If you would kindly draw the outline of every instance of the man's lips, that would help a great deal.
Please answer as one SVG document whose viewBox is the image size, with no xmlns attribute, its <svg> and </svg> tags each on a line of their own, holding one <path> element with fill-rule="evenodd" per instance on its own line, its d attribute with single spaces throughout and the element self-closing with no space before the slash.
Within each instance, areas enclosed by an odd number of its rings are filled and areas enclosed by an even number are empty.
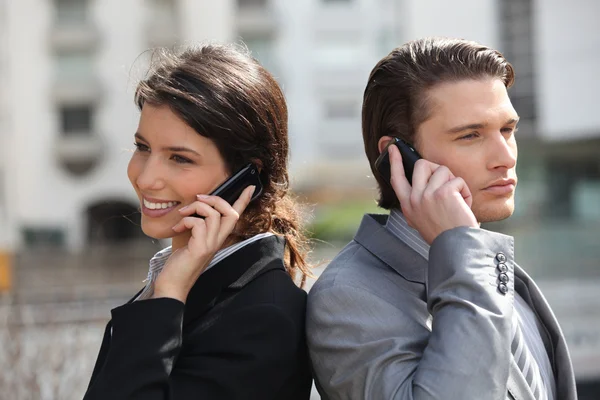
<svg viewBox="0 0 600 400">
<path fill-rule="evenodd" d="M 498 195 L 504 195 L 509 194 L 514 192 L 516 185 L 516 181 L 513 179 L 503 179 L 494 182 L 486 187 L 485 186 L 484 191 Z"/>
</svg>

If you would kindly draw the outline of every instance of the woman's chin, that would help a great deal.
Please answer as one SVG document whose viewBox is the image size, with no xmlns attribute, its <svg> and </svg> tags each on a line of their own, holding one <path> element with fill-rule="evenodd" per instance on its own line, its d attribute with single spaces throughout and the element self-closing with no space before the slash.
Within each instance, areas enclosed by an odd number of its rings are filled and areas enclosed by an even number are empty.
<svg viewBox="0 0 600 400">
<path fill-rule="evenodd" d="M 142 223 L 142 230 L 145 235 L 151 238 L 159 240 L 164 239 L 171 239 L 178 234 L 171 229 L 168 229 L 156 227 L 145 226 Z"/>
</svg>

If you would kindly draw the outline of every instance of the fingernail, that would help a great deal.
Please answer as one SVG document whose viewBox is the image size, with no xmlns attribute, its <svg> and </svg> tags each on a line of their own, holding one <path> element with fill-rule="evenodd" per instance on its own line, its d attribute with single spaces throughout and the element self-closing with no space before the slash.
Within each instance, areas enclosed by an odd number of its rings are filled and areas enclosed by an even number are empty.
<svg viewBox="0 0 600 400">
<path fill-rule="evenodd" d="M 179 209 L 179 211 L 183 211 L 189 207 L 189 205 L 187 205 Z"/>
<path fill-rule="evenodd" d="M 253 190 L 250 190 L 250 194 L 251 196 L 253 195 L 256 188 L 256 186 L 254 185 L 250 185 L 252 186 L 248 186 Z"/>
<path fill-rule="evenodd" d="M 198 197 L 196 198 L 202 199 L 206 199 L 210 196 L 204 194 L 200 194 L 196 196 Z"/>
</svg>

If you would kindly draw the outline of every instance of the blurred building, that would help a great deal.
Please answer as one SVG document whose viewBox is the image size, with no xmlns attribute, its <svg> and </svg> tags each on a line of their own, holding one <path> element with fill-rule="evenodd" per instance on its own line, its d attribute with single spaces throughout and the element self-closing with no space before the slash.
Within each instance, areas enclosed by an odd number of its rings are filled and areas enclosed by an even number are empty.
<svg viewBox="0 0 600 400">
<path fill-rule="evenodd" d="M 6 30 L 11 39 L 5 47 L 8 90 L 4 110 L 11 120 L 5 148 L 10 149 L 7 160 L 14 169 L 4 184 L 12 220 L 11 243 L 18 247 L 53 246 L 81 249 L 87 244 L 135 237 L 140 234 L 135 223 L 139 217 L 136 200 L 126 178 L 125 171 L 138 114 L 132 102 L 134 83 L 143 75 L 149 53 L 143 53 L 147 48 L 202 40 L 243 41 L 257 58 L 278 78 L 288 99 L 290 112 L 291 163 L 294 189 L 306 192 L 329 190 L 372 190 L 373 183 L 363 150 L 360 123 L 362 92 L 370 70 L 381 57 L 403 40 L 423 35 L 435 28 L 441 33 L 460 34 L 494 45 L 500 44 L 494 1 L 462 0 L 435 13 L 417 0 L 325 0 L 288 2 L 272 0 L 138 0 L 124 3 L 116 0 L 24 0 L 5 3 L 7 19 Z M 462 8 L 467 8 L 480 17 L 474 19 Z"/>
<path fill-rule="evenodd" d="M 519 132 L 519 181 L 516 216 L 495 227 L 516 237 L 520 263 L 538 280 L 558 315 L 570 343 L 579 380 L 600 381 L 600 316 L 595 298 L 600 282 L 600 114 L 596 109 L 600 66 L 600 28 L 595 19 L 600 13 L 600 2 L 587 0 L 464 0 L 442 1 L 401 0 L 37 0 L 0 0 L 0 231 L 0 249 L 28 249 L 50 246 L 79 250 L 90 244 L 138 237 L 138 205 L 125 174 L 138 114 L 132 101 L 134 84 L 144 73 L 150 47 L 202 40 L 244 41 L 256 57 L 276 76 L 285 91 L 290 111 L 291 164 L 294 190 L 307 192 L 370 191 L 375 185 L 364 155 L 360 125 L 362 93 L 372 66 L 395 46 L 418 37 L 436 35 L 466 37 L 500 49 L 515 66 L 518 80 L 509 95 L 522 119 Z"/>
<path fill-rule="evenodd" d="M 137 226 L 126 219 L 139 220 L 138 204 L 126 177 L 126 169 L 138 117 L 133 101 L 135 82 L 143 76 L 150 53 L 145 50 L 158 46 L 210 39 L 229 41 L 233 35 L 233 1 L 187 0 L 90 1 L 86 0 L 21 0 L 3 2 L 0 27 L 0 75 L 3 85 L 0 115 L 0 137 L 3 156 L 0 162 L 0 221 L 10 217 L 12 227 L 1 226 L 0 235 L 17 247 L 56 246 L 78 249 L 89 243 L 130 238 L 140 234 Z"/>
</svg>

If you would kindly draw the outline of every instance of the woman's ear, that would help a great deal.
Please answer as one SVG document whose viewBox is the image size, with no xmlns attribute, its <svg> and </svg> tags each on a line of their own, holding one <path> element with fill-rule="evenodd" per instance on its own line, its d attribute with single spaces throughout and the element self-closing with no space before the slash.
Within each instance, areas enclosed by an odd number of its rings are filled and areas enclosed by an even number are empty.
<svg viewBox="0 0 600 400">
<path fill-rule="evenodd" d="M 383 136 L 379 139 L 378 143 L 378 147 L 379 153 L 380 155 L 393 138 L 392 136 Z"/>
<path fill-rule="evenodd" d="M 250 162 L 254 164 L 258 169 L 259 173 L 262 172 L 263 166 L 263 164 L 261 160 L 256 158 L 257 159 L 251 159 Z"/>
</svg>

